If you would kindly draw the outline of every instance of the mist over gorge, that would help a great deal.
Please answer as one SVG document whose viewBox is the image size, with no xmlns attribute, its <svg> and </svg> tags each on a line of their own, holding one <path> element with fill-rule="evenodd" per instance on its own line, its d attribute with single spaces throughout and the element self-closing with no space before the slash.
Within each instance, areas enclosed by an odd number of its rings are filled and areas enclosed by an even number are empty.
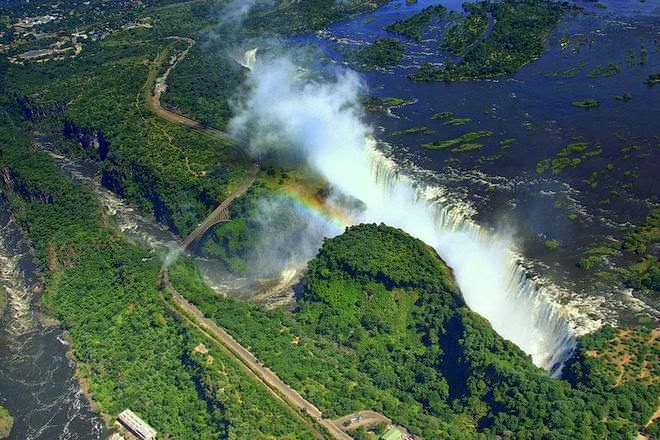
<svg viewBox="0 0 660 440">
<path fill-rule="evenodd" d="M 557 374 L 575 344 L 573 330 L 558 308 L 544 294 L 542 289 L 529 280 L 514 259 L 513 246 L 508 236 L 484 230 L 467 219 L 458 217 L 448 207 L 423 198 L 424 188 L 418 188 L 412 180 L 396 172 L 396 165 L 388 161 L 377 149 L 372 129 L 363 122 L 360 97 L 365 91 L 365 85 L 357 74 L 347 69 L 337 69 L 328 77 L 312 77 L 303 74 L 289 56 L 259 60 L 248 76 L 249 95 L 243 100 L 237 115 L 230 123 L 231 130 L 236 136 L 248 139 L 254 155 L 275 154 L 291 149 L 302 155 L 305 161 L 328 181 L 333 191 L 327 202 L 334 205 L 337 195 L 349 196 L 363 203 L 364 209 L 348 212 L 351 223 L 382 223 L 402 229 L 432 246 L 453 270 L 467 304 L 475 311 L 489 320 L 496 331 L 516 344 L 532 357 L 535 364 Z"/>
</svg>

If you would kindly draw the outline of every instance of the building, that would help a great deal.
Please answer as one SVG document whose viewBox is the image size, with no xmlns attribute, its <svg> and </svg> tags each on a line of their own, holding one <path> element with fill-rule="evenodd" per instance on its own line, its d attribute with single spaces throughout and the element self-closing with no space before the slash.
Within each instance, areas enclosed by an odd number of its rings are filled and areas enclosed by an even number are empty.
<svg viewBox="0 0 660 440">
<path fill-rule="evenodd" d="M 379 438 L 382 440 L 402 440 L 404 437 L 403 433 L 397 429 L 393 427 L 392 427 Z"/>
<path fill-rule="evenodd" d="M 155 440 L 157 432 L 149 425 L 141 419 L 129 409 L 125 409 L 117 418 L 118 422 L 127 429 L 140 440 Z"/>
</svg>

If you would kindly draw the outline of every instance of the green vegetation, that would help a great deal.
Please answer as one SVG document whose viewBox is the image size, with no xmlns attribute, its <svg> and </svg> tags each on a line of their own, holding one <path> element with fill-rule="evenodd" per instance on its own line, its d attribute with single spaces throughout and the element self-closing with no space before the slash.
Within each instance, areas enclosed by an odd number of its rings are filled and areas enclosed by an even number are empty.
<svg viewBox="0 0 660 440">
<path fill-rule="evenodd" d="M 483 41 L 479 41 L 468 50 L 458 64 L 449 62 L 443 67 L 436 67 L 430 64 L 422 66 L 411 78 L 422 81 L 451 81 L 489 78 L 514 73 L 525 65 L 541 56 L 548 36 L 566 13 L 575 8 L 562 3 L 546 0 L 505 0 L 501 2 L 489 2 L 467 3 L 463 6 L 472 15 L 492 15 L 494 22 L 493 30 Z"/>
<path fill-rule="evenodd" d="M 577 266 L 583 269 L 596 271 L 597 275 L 607 279 L 609 283 L 640 289 L 647 289 L 653 291 L 660 291 L 660 264 L 657 249 L 660 239 L 660 208 L 656 207 L 650 211 L 644 222 L 639 226 L 626 232 L 622 240 L 615 240 L 587 248 Z"/>
<path fill-rule="evenodd" d="M 207 353 L 214 358 L 213 369 L 206 370 L 206 364 L 195 359 L 193 349 L 201 342 L 209 343 L 168 307 L 155 287 L 161 259 L 129 241 L 116 230 L 111 219 L 100 208 L 90 190 L 73 183 L 50 160 L 48 155 L 31 147 L 30 125 L 22 120 L 19 110 L 7 98 L 1 98 L 4 111 L 0 117 L 0 165 L 5 172 L 4 189 L 12 211 L 33 244 L 39 265 L 46 277 L 44 305 L 70 335 L 72 349 L 76 358 L 80 380 L 101 411 L 111 418 L 127 407 L 133 408 L 165 437 L 211 439 L 276 437 L 309 438 L 306 426 L 299 424 L 286 407 L 272 397 L 265 387 L 249 378 L 232 357 L 214 348 Z"/>
<path fill-rule="evenodd" d="M 367 2 L 359 0 L 349 0 L 338 2 L 329 2 L 325 0 L 301 0 L 297 1 L 277 0 L 272 2 L 256 2 L 242 24 L 251 32 L 258 33 L 275 33 L 298 34 L 309 33 L 325 27 L 334 22 L 362 13 L 374 10 L 383 4 L 388 0 L 376 0 Z"/>
<path fill-rule="evenodd" d="M 566 78 L 573 78 L 579 76 L 586 65 L 586 63 L 581 63 L 576 66 L 568 68 L 551 73 L 545 75 L 549 77 Z"/>
<path fill-rule="evenodd" d="M 395 38 L 381 38 L 368 45 L 349 53 L 347 56 L 348 60 L 358 65 L 364 69 L 385 68 L 393 66 L 399 62 L 405 50 L 405 45 Z"/>
<path fill-rule="evenodd" d="M 536 170 L 538 174 L 542 174 L 550 170 L 555 176 L 568 167 L 575 168 L 588 158 L 600 155 L 603 149 L 598 145 L 594 146 L 585 142 L 576 142 L 568 145 L 560 150 L 554 158 L 550 159 L 545 159 L 538 162 L 536 166 Z"/>
<path fill-rule="evenodd" d="M 646 82 L 649 86 L 653 86 L 657 84 L 660 84 L 660 73 L 656 73 L 656 74 L 650 74 Z"/>
<path fill-rule="evenodd" d="M 595 408 L 599 407 L 598 414 L 606 421 L 609 432 L 617 432 L 620 438 L 636 438 L 636 430 L 653 435 L 657 434 L 658 423 L 645 428 L 659 402 L 660 388 L 657 379 L 659 372 L 660 333 L 657 328 L 652 330 L 642 326 L 632 329 L 618 329 L 607 326 L 597 332 L 580 338 L 577 348 L 570 363 L 565 367 L 568 380 L 579 390 L 588 392 Z"/>
<path fill-rule="evenodd" d="M 628 93 L 630 92 L 626 92 L 621 95 L 617 95 L 616 94 L 615 99 L 622 102 L 629 102 L 631 99 L 632 101 L 632 94 Z"/>
<path fill-rule="evenodd" d="M 421 40 L 423 31 L 431 22 L 434 18 L 442 18 L 446 13 L 447 9 L 441 5 L 427 7 L 420 12 L 408 18 L 389 25 L 385 28 L 388 32 L 396 33 L 418 41 Z"/>
<path fill-rule="evenodd" d="M 472 122 L 472 118 L 452 118 L 445 123 L 445 125 L 454 126 L 461 126 L 466 125 Z"/>
<path fill-rule="evenodd" d="M 216 42 L 203 42 L 194 45 L 183 62 L 179 63 L 167 82 L 168 90 L 161 98 L 161 104 L 166 108 L 187 116 L 207 126 L 223 129 L 232 115 L 229 101 L 244 79 L 243 68 L 234 60 L 224 54 L 226 49 Z"/>
<path fill-rule="evenodd" d="M 384 98 L 372 96 L 363 99 L 362 104 L 366 110 L 371 112 L 380 111 L 385 107 L 395 107 L 403 105 L 409 102 L 403 98 L 393 97 L 388 97 Z"/>
<path fill-rule="evenodd" d="M 430 129 L 429 127 L 423 126 L 421 127 L 414 127 L 402 130 L 396 131 L 392 133 L 392 136 L 406 135 L 415 134 L 430 134 L 434 133 L 434 130 Z"/>
<path fill-rule="evenodd" d="M 469 151 L 472 149 L 476 149 L 481 148 L 480 144 L 471 143 L 479 138 L 492 136 L 493 132 L 485 130 L 481 131 L 475 131 L 466 133 L 456 138 L 443 141 L 438 141 L 431 143 L 421 145 L 427 149 L 433 150 L 453 148 L 459 152 L 462 151 Z M 479 145 L 479 147 L 474 146 Z"/>
<path fill-rule="evenodd" d="M 296 311 L 290 313 L 221 297 L 209 291 L 189 262 L 178 263 L 172 270 L 172 279 L 178 289 L 258 356 L 268 366 L 331 417 L 373 407 L 424 438 L 487 438 L 511 434 L 517 438 L 632 438 L 654 411 L 657 403 L 658 384 L 631 376 L 629 381 L 618 387 L 590 386 L 588 381 L 603 383 L 607 378 L 599 369 L 576 374 L 584 359 L 580 350 L 571 361 L 571 382 L 549 378 L 547 374 L 532 365 L 530 359 L 515 346 L 499 337 L 484 320 L 466 308 L 447 267 L 430 247 L 395 228 L 367 224 L 349 228 L 343 235 L 327 240 L 316 258 L 310 262 Z"/>
<path fill-rule="evenodd" d="M 579 108 L 590 109 L 596 108 L 600 106 L 600 102 L 598 100 L 594 99 L 586 99 L 584 100 L 577 100 L 572 102 L 572 105 Z"/>
<path fill-rule="evenodd" d="M 621 66 L 618 64 L 608 63 L 610 64 L 602 64 L 594 68 L 586 75 L 590 78 L 597 78 L 613 76 L 619 74 L 621 71 Z"/>
<path fill-rule="evenodd" d="M 656 207 L 650 211 L 643 224 L 626 234 L 623 239 L 622 246 L 623 251 L 634 255 L 638 260 L 637 262 L 628 266 L 626 270 L 622 271 L 624 282 L 628 285 L 635 288 L 644 288 L 656 291 L 660 291 L 660 263 L 657 249 L 660 242 L 660 208 Z"/>
<path fill-rule="evenodd" d="M 499 145 L 502 149 L 506 149 L 512 147 L 510 146 L 517 142 L 517 139 L 513 138 L 506 138 L 499 141 Z"/>
<path fill-rule="evenodd" d="M 0 439 L 8 438 L 12 428 L 13 424 L 13 418 L 4 406 L 0 405 Z"/>
<path fill-rule="evenodd" d="M 481 149 L 483 146 L 483 144 L 477 143 L 466 143 L 451 149 L 452 152 L 456 153 L 469 152 Z"/>
<path fill-rule="evenodd" d="M 453 112 L 445 111 L 446 112 L 441 112 L 433 114 L 431 118 L 431 119 L 436 120 L 443 120 L 451 118 L 453 116 Z"/>
<path fill-rule="evenodd" d="M 476 13 L 465 16 L 461 16 L 461 18 L 451 23 L 447 28 L 442 46 L 455 55 L 462 55 L 471 47 L 479 41 L 486 33 L 488 26 L 488 17 L 482 13 Z"/>
<path fill-rule="evenodd" d="M 0 318 L 4 317 L 4 316 L 8 302 L 8 298 L 6 290 L 5 290 L 4 286 L 0 285 Z"/>
<path fill-rule="evenodd" d="M 550 240 L 545 240 L 544 245 L 548 250 L 555 250 L 559 248 L 560 247 L 560 243 L 558 240 L 552 239 L 548 239 Z"/>
</svg>

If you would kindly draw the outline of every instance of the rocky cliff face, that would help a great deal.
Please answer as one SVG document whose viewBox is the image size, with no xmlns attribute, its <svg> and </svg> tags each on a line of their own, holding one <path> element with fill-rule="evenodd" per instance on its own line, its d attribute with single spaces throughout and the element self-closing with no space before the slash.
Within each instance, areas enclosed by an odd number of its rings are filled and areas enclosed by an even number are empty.
<svg viewBox="0 0 660 440">
<path fill-rule="evenodd" d="M 110 145 L 105 138 L 103 132 L 97 129 L 80 127 L 70 120 L 64 120 L 63 134 L 65 138 L 73 140 L 79 143 L 84 150 L 95 152 L 99 160 L 107 160 Z"/>
<path fill-rule="evenodd" d="M 21 195 L 25 200 L 38 200 L 46 204 L 52 204 L 53 200 L 51 195 L 34 188 L 19 177 L 9 168 L 5 167 L 0 172 L 0 177 L 3 188 L 11 192 L 15 192 Z"/>
</svg>

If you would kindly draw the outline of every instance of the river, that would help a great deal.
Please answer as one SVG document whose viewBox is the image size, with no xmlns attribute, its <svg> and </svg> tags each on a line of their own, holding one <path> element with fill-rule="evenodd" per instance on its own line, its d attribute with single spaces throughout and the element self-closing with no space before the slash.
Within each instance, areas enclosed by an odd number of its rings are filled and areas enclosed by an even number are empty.
<svg viewBox="0 0 660 440">
<path fill-rule="evenodd" d="M 30 249 L 14 219 L 10 216 L 4 195 L 0 195 L 0 281 L 8 296 L 8 307 L 0 322 L 0 400 L 14 418 L 14 424 L 9 439 L 22 440 L 44 440 L 61 439 L 92 440 L 103 438 L 105 431 L 102 420 L 90 407 L 74 374 L 75 364 L 67 355 L 68 345 L 59 327 L 38 316 L 41 283 Z"/>
<path fill-rule="evenodd" d="M 446 18 L 427 27 L 420 42 L 405 40 L 407 47 L 401 62 L 392 69 L 360 72 L 372 96 L 404 98 L 406 104 L 367 114 L 366 119 L 376 130 L 380 150 L 421 187 L 435 188 L 443 203 L 453 206 L 467 218 L 488 228 L 511 232 L 529 276 L 546 286 L 546 293 L 563 306 L 582 334 L 604 323 L 635 323 L 640 314 L 660 315 L 653 292 L 636 292 L 610 284 L 591 272 L 583 271 L 576 265 L 585 251 L 629 230 L 633 224 L 640 224 L 657 201 L 657 174 L 660 109 L 660 87 L 649 87 L 644 81 L 660 68 L 660 8 L 657 2 L 638 3 L 604 0 L 600 8 L 588 2 L 575 2 L 585 8 L 584 13 L 566 16 L 551 36 L 545 54 L 510 77 L 479 81 L 423 83 L 406 78 L 423 63 L 443 64 L 449 57 L 439 49 Z M 325 31 L 292 40 L 296 44 L 320 46 L 326 61 L 331 60 L 333 65 L 344 63 L 343 53 L 382 37 L 394 37 L 383 30 L 387 25 L 433 4 L 443 4 L 451 10 L 461 10 L 462 1 L 420 1 L 408 6 L 404 0 L 396 0 L 375 11 L 331 26 Z M 602 153 L 556 175 L 536 173 L 538 161 L 554 157 L 562 147 L 574 142 L 586 142 L 602 149 Z M 471 153 L 453 153 L 447 150 L 425 150 L 421 144 L 448 139 L 476 130 L 488 130 L 494 133 L 481 150 Z M 472 121 L 461 127 L 449 127 L 442 120 L 431 120 L 432 114 L 448 111 Z M 613 62 L 621 67 L 619 75 L 591 78 L 588 73 L 597 66 Z M 601 101 L 599 109 L 587 110 L 572 106 L 573 101 L 591 98 Z M 396 131 L 427 126 L 431 132 L 398 135 Z M 546 240 L 556 240 L 560 247 L 551 251 L 545 247 Z M 626 102 L 615 99 L 626 92 L 633 98 Z M 511 145 L 499 145 L 507 139 L 516 139 Z M 573 75 L 557 74 L 575 68 Z M 625 148 L 635 145 L 633 153 Z"/>
</svg>

